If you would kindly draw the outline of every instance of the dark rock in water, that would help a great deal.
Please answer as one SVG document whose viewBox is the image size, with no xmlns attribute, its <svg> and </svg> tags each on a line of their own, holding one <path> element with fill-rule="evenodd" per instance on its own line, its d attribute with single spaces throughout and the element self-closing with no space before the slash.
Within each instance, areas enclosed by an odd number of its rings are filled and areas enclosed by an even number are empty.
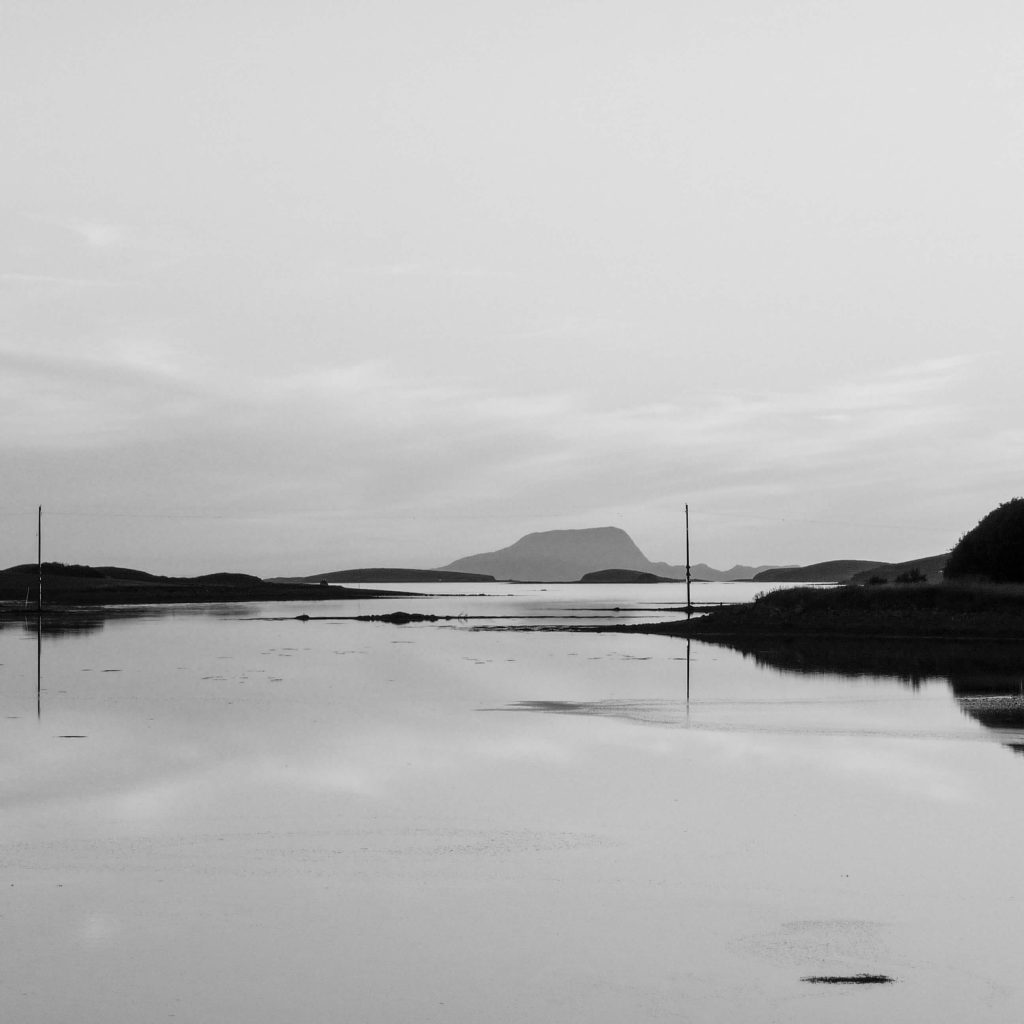
<svg viewBox="0 0 1024 1024">
<path fill-rule="evenodd" d="M 813 984 L 855 984 L 859 985 L 874 984 L 892 984 L 895 979 L 884 975 L 863 973 L 854 975 L 816 976 L 803 977 L 801 981 Z"/>
<path fill-rule="evenodd" d="M 397 611 L 378 615 L 357 616 L 359 621 L 368 621 L 385 622 L 395 624 L 405 624 L 413 622 L 434 622 L 449 618 L 431 614 L 417 613 L 410 613 L 402 611 Z"/>
</svg>

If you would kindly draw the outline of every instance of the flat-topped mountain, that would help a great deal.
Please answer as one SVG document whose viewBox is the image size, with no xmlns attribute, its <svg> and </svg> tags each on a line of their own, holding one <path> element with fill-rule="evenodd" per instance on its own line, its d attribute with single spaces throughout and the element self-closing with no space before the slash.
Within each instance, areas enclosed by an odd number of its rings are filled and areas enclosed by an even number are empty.
<svg viewBox="0 0 1024 1024">
<path fill-rule="evenodd" d="M 650 561 L 624 530 L 610 527 L 545 531 L 528 534 L 510 546 L 499 550 L 461 558 L 443 567 L 444 571 L 481 573 L 503 579 L 557 582 L 574 582 L 586 575 L 611 569 L 628 570 L 676 579 L 685 578 L 685 566 Z M 732 570 L 721 572 L 703 564 L 691 565 L 691 578 L 718 581 L 750 578 L 759 571 L 770 567 L 735 566 Z"/>
</svg>

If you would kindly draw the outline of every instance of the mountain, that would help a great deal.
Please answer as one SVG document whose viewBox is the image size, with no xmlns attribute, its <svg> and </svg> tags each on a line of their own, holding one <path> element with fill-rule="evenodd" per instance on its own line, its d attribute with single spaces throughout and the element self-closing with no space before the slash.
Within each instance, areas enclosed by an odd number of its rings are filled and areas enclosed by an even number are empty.
<svg viewBox="0 0 1024 1024">
<path fill-rule="evenodd" d="M 508 547 L 495 551 L 462 557 L 441 568 L 445 571 L 481 573 L 503 579 L 557 582 L 575 582 L 590 573 L 612 570 L 625 570 L 678 579 L 685 579 L 685 566 L 650 561 L 625 531 L 616 527 L 543 531 L 529 534 Z M 749 579 L 760 569 L 740 565 L 724 573 L 703 564 L 691 566 L 692 579 L 711 580 Z"/>
<path fill-rule="evenodd" d="M 570 582 L 578 580 L 587 573 L 613 568 L 654 572 L 651 564 L 625 531 L 614 526 L 586 529 L 545 531 L 528 534 L 510 546 L 496 551 L 467 556 L 444 566 L 443 570 L 488 574 L 500 579 L 510 579 Z"/>
<path fill-rule="evenodd" d="M 846 582 L 857 573 L 872 572 L 888 564 L 883 562 L 851 559 L 825 561 L 806 566 L 793 566 L 770 569 L 756 574 L 753 578 L 754 582 Z"/>
</svg>

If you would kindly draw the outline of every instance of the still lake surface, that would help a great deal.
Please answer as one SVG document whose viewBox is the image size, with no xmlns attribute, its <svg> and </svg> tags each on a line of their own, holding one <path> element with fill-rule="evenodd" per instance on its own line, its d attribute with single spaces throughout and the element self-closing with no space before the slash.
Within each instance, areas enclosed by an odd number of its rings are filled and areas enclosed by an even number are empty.
<svg viewBox="0 0 1024 1024">
<path fill-rule="evenodd" d="M 843 645 L 747 651 L 659 636 L 505 630 L 504 625 L 678 617 L 660 609 L 684 603 L 684 587 L 496 586 L 436 586 L 437 598 L 355 602 L 134 609 L 119 615 L 86 614 L 75 629 L 17 621 L 0 627 L 1 928 L 0 1019 L 31 1024 L 137 1022 L 560 1022 L 811 1022 L 1015 1020 L 1024 1010 L 1024 686 L 1024 657 L 1013 645 L 919 645 L 913 650 Z M 398 608 L 467 618 L 405 626 L 297 616 L 374 614 Z M 744 600 L 762 586 L 694 585 L 694 601 Z M 803 977 L 888 974 L 893 985 L 819 985 Z"/>
</svg>

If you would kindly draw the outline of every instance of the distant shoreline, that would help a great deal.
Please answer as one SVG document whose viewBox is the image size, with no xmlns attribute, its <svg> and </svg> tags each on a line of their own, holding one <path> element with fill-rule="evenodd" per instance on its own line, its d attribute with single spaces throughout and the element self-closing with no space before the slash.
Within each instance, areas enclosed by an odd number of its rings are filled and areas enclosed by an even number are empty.
<svg viewBox="0 0 1024 1024">
<path fill-rule="evenodd" d="M 384 590 L 348 588 L 337 586 L 274 584 L 219 585 L 183 583 L 147 583 L 84 587 L 80 586 L 63 586 L 44 580 L 42 605 L 44 613 L 79 607 L 98 607 L 110 605 L 153 605 L 315 601 L 336 600 L 369 600 L 388 597 L 414 598 L 421 595 Z M 37 612 L 37 594 L 22 588 L 19 595 L 7 586 L 0 588 L 0 615 L 20 615 Z"/>
</svg>

